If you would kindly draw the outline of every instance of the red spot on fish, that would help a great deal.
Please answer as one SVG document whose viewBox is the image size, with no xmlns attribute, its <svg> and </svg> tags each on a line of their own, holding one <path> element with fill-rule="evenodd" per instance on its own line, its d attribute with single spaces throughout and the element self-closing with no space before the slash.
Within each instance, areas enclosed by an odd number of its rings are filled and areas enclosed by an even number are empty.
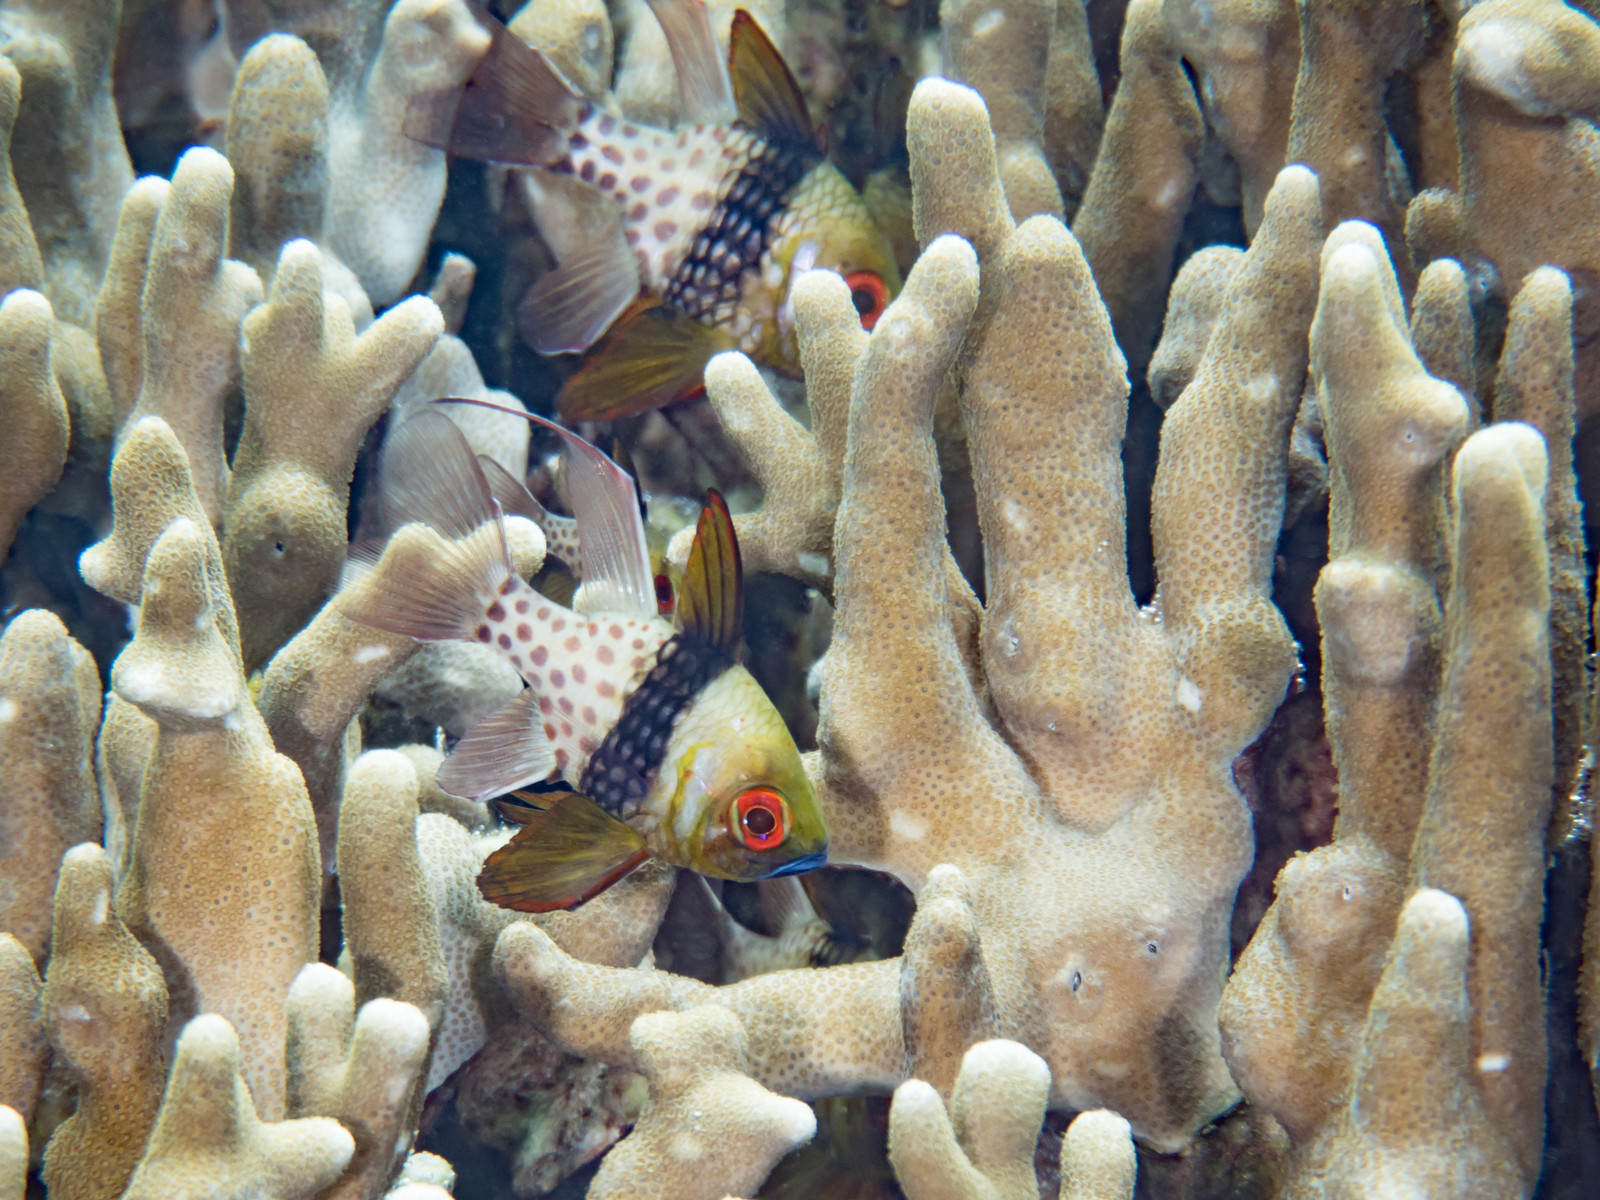
<svg viewBox="0 0 1600 1200">
<path fill-rule="evenodd" d="M 658 241 L 666 241 L 674 236 L 677 231 L 676 223 L 666 220 L 660 220 L 655 223 L 653 231 Z"/>
<path fill-rule="evenodd" d="M 548 649 L 544 646 L 537 646 L 532 652 L 531 657 L 532 661 L 535 666 L 543 666 L 547 660 L 548 654 Z"/>
<path fill-rule="evenodd" d="M 476 631 L 476 636 L 479 641 L 487 643 L 491 640 L 491 631 L 487 625 L 480 625 Z"/>
<path fill-rule="evenodd" d="M 548 696 L 541 696 L 539 699 L 539 708 L 541 713 L 548 714 L 552 712 L 554 707 L 553 703 Z"/>
<path fill-rule="evenodd" d="M 593 725 L 597 723 L 597 718 L 595 709 L 591 706 L 585 706 L 581 711 L 581 718 L 588 724 Z"/>
<path fill-rule="evenodd" d="M 504 650 L 509 650 L 512 645 L 512 640 L 510 636 L 504 633 L 500 633 L 497 638 L 497 644 Z"/>
<path fill-rule="evenodd" d="M 624 157 L 621 151 L 613 145 L 608 144 L 601 147 L 601 153 L 605 159 L 614 164 L 620 165 L 624 162 Z"/>
<path fill-rule="evenodd" d="M 642 201 L 633 205 L 628 211 L 627 215 L 629 220 L 637 222 L 644 220 L 648 213 L 648 205 Z"/>
<path fill-rule="evenodd" d="M 569 136 L 569 147 L 575 150 L 581 150 L 589 145 L 588 139 L 579 131 L 573 131 Z"/>
<path fill-rule="evenodd" d="M 594 738 L 588 736 L 584 736 L 579 739 L 579 747 L 580 751 L 586 754 L 592 754 L 597 747 L 598 743 Z"/>
<path fill-rule="evenodd" d="M 614 653 L 609 646 L 601 645 L 596 649 L 596 656 L 601 663 L 606 664 L 611 664 L 614 660 Z"/>
<path fill-rule="evenodd" d="M 617 691 L 615 687 L 610 681 L 600 681 L 596 686 L 596 692 L 600 697 L 608 699 L 613 697 Z"/>
<path fill-rule="evenodd" d="M 637 146 L 633 149 L 632 156 L 633 160 L 640 163 L 644 162 L 648 157 L 648 152 L 644 146 Z"/>
<path fill-rule="evenodd" d="M 519 623 L 516 627 L 515 633 L 518 640 L 524 642 L 531 641 L 532 632 L 530 626 L 526 623 Z"/>
<path fill-rule="evenodd" d="M 630 661 L 631 668 L 635 671 L 644 669 L 647 660 L 642 656 L 635 656 Z"/>
<path fill-rule="evenodd" d="M 547 620 L 550 616 L 550 611 L 549 607 L 541 607 L 535 614 L 536 619 L 542 621 Z"/>
<path fill-rule="evenodd" d="M 525 598 L 519 598 L 515 603 L 515 609 L 518 614 L 527 614 L 531 606 L 530 601 Z"/>
<path fill-rule="evenodd" d="M 562 737 L 569 739 L 573 736 L 573 726 L 568 722 L 562 722 L 560 728 Z"/>
<path fill-rule="evenodd" d="M 594 621 L 587 624 L 587 632 L 591 637 L 596 635 L 598 631 L 598 625 Z"/>
<path fill-rule="evenodd" d="M 623 630 L 621 626 L 617 624 L 612 624 L 608 626 L 607 633 L 611 638 L 620 640 L 623 636 Z"/>
<path fill-rule="evenodd" d="M 691 152 L 688 162 L 689 169 L 698 169 L 703 165 L 705 157 L 705 151 L 701 148 L 697 147 Z"/>
<path fill-rule="evenodd" d="M 564 618 L 557 617 L 551 623 L 550 628 L 552 633 L 560 633 L 565 627 L 566 623 Z"/>
<path fill-rule="evenodd" d="M 638 136 L 638 131 L 637 127 L 629 123 L 624 123 L 621 127 L 620 132 L 622 137 L 627 138 L 634 138 Z"/>
<path fill-rule="evenodd" d="M 566 638 L 563 643 L 563 648 L 570 653 L 576 653 L 581 645 L 581 639 L 574 635 Z"/>
<path fill-rule="evenodd" d="M 566 674 L 557 668 L 550 673 L 550 684 L 557 689 L 563 688 L 566 683 Z"/>
<path fill-rule="evenodd" d="M 572 677 L 575 683 L 582 685 L 586 682 L 586 671 L 582 665 L 574 665 L 572 669 Z"/>
<path fill-rule="evenodd" d="M 570 698 L 563 696 L 558 699 L 557 704 L 563 714 L 569 716 L 573 713 L 574 705 Z"/>
<path fill-rule="evenodd" d="M 547 739 L 553 740 L 556 735 L 556 730 L 555 725 L 551 722 L 544 722 L 543 729 Z"/>
<path fill-rule="evenodd" d="M 579 169 L 579 177 L 585 182 L 593 183 L 596 175 L 596 167 L 593 159 L 586 159 L 581 165 Z"/>
<path fill-rule="evenodd" d="M 603 135 L 609 135 L 615 129 L 616 121 L 615 117 L 608 114 L 600 117 L 597 123 L 597 131 Z"/>
<path fill-rule="evenodd" d="M 617 181 L 617 174 L 608 171 L 601 174 L 596 181 L 596 186 L 604 191 L 611 191 L 615 190 Z"/>
<path fill-rule="evenodd" d="M 631 645 L 634 650 L 642 650 L 644 647 L 644 642 L 642 638 L 633 638 Z"/>
<path fill-rule="evenodd" d="M 555 752 L 555 760 L 558 769 L 565 769 L 568 763 L 569 755 L 567 751 L 563 748 L 557 748 Z"/>
</svg>

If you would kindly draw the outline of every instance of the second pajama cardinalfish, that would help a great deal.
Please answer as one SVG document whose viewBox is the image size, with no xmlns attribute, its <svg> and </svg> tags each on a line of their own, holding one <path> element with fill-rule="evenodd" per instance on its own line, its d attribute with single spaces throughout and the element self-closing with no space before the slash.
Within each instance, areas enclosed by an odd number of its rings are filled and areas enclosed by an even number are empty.
<svg viewBox="0 0 1600 1200">
<path fill-rule="evenodd" d="M 518 696 L 470 730 L 453 749 L 436 777 L 443 791 L 482 800 L 542 782 L 564 785 L 559 791 L 518 792 L 521 804 L 502 803 L 501 811 L 523 827 L 488 859 L 478 881 L 486 898 L 505 907 L 536 912 L 575 907 L 652 857 L 717 878 L 752 880 L 812 869 L 826 861 L 827 834 L 818 803 L 784 721 L 754 678 L 739 663 L 743 601 L 740 562 L 731 519 L 721 497 L 712 492 L 702 512 L 677 599 L 675 624 L 661 617 L 633 481 L 596 447 L 553 425 L 565 442 L 564 489 L 575 516 L 581 585 L 570 609 L 536 592 L 512 567 L 503 514 L 522 485 L 501 471 L 492 485 L 455 424 L 436 409 L 405 420 L 385 444 L 379 485 L 389 527 L 424 522 L 439 536 L 394 546 L 385 554 L 395 586 L 370 599 L 342 601 L 342 612 L 357 621 L 424 641 L 463 640 L 493 646 L 511 662 L 527 686 Z"/>
<path fill-rule="evenodd" d="M 466 158 L 545 169 L 574 177 L 616 208 L 617 221 L 565 253 L 556 269 L 539 280 L 522 301 L 520 323 L 528 342 L 543 353 L 588 352 L 588 358 L 562 389 L 557 406 L 569 419 L 607 418 L 645 411 L 701 391 L 705 364 L 718 352 L 738 348 L 764 364 L 797 377 L 801 372 L 789 290 L 808 268 L 830 268 L 845 277 L 864 326 L 870 329 L 901 285 L 893 253 L 856 189 L 824 158 L 821 140 L 790 70 L 758 24 L 742 9 L 734 14 L 727 65 L 720 60 L 702 0 L 651 0 L 675 64 L 686 123 L 669 130 L 630 123 L 577 95 L 541 51 L 527 46 L 485 11 L 476 10 L 491 34 L 491 45 L 453 107 L 433 99 L 415 107 L 406 127 L 412 137 Z"/>
</svg>

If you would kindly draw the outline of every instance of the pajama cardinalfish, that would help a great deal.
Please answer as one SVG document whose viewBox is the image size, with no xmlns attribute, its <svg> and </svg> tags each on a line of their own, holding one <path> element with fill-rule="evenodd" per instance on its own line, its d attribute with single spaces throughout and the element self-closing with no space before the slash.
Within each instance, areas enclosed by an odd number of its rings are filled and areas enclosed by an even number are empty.
<svg viewBox="0 0 1600 1200">
<path fill-rule="evenodd" d="M 385 552 L 396 585 L 374 599 L 343 601 L 342 610 L 353 619 L 424 641 L 463 640 L 487 644 L 506 656 L 527 685 L 518 696 L 467 732 L 442 765 L 436 782 L 449 793 L 480 800 L 548 780 L 569 790 L 519 794 L 527 803 L 500 807 L 523 828 L 489 858 L 477 882 L 491 902 L 525 911 L 564 910 L 595 896 L 652 856 L 720 879 L 751 880 L 808 870 L 825 862 L 827 834 L 818 803 L 782 717 L 739 659 L 743 599 L 739 555 L 729 511 L 713 491 L 702 512 L 671 622 L 661 618 L 633 481 L 599 450 L 565 429 L 565 488 L 575 516 L 582 583 L 569 609 L 531 588 L 512 568 L 502 507 L 456 425 L 436 409 L 408 418 L 386 443 L 379 477 L 387 524 L 394 528 L 420 521 L 441 536 L 405 539 Z"/>
<path fill-rule="evenodd" d="M 892 250 L 857 191 L 823 155 L 820 137 L 790 70 L 759 26 L 743 9 L 734 14 L 727 65 L 721 59 L 701 0 L 652 0 L 678 73 L 681 108 L 694 119 L 671 130 L 630 123 L 576 95 L 541 51 L 528 47 L 481 9 L 478 17 L 491 31 L 491 45 L 452 109 L 433 100 L 414 108 L 406 132 L 455 155 L 570 174 L 615 205 L 618 220 L 605 233 L 568 252 L 525 296 L 519 315 L 523 335 L 541 353 L 590 352 L 557 399 L 569 418 L 607 418 L 645 411 L 701 391 L 704 366 L 715 353 L 733 348 L 792 376 L 801 374 L 790 287 L 808 268 L 831 268 L 845 277 L 864 326 L 870 330 L 901 285 Z"/>
</svg>

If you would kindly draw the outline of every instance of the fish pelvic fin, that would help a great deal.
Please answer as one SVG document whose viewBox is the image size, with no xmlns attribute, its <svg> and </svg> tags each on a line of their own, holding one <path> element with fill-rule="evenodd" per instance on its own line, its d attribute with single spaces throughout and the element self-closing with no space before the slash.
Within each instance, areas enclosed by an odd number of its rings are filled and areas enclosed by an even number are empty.
<svg viewBox="0 0 1600 1200">
<path fill-rule="evenodd" d="M 361 586 L 339 601 L 342 612 L 352 620 L 424 641 L 477 639 L 486 611 L 516 576 L 499 512 L 476 460 L 457 426 L 441 413 L 425 410 L 399 425 L 386 444 L 379 482 L 385 525 L 397 529 L 374 568 L 384 576 L 384 587 Z"/>
<path fill-rule="evenodd" d="M 642 835 L 631 826 L 601 809 L 594 801 L 575 792 L 562 793 L 548 809 L 532 812 L 512 840 L 491 854 L 476 879 L 480 892 L 493 904 L 523 912 L 548 912 L 574 908 L 604 891 L 651 857 Z"/>
<path fill-rule="evenodd" d="M 568 137 L 590 110 L 589 102 L 577 93 L 542 52 L 525 44 L 483 6 L 473 3 L 468 6 L 490 35 L 490 46 L 464 86 L 454 108 L 440 103 L 438 93 L 416 99 L 408 110 L 402 129 L 408 137 L 456 156 L 481 161 L 530 166 L 549 166 L 562 162 L 569 154 Z"/>
<path fill-rule="evenodd" d="M 525 688 L 518 696 L 473 726 L 457 743 L 436 773 L 436 783 L 446 793 L 471 800 L 486 800 L 547 778 L 557 765 L 553 748 L 544 734 L 535 692 Z"/>
<path fill-rule="evenodd" d="M 668 305 L 641 301 L 622 315 L 558 394 L 556 407 L 569 420 L 603 420 L 640 414 L 702 393 L 705 366 L 718 353 L 738 347 L 735 338 L 725 330 L 705 324 Z"/>
<path fill-rule="evenodd" d="M 712 488 L 703 507 L 679 589 L 676 608 L 682 633 L 724 651 L 731 658 L 736 658 L 742 639 L 743 608 L 742 563 L 731 515 L 720 493 Z"/>
</svg>

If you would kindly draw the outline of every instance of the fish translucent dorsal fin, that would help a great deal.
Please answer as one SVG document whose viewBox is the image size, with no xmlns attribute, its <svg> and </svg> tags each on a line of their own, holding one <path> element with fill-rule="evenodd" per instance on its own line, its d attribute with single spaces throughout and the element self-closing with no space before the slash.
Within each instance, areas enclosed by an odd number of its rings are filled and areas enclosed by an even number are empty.
<svg viewBox="0 0 1600 1200">
<path fill-rule="evenodd" d="M 550 513 L 529 491 L 524 484 L 493 459 L 479 454 L 478 459 L 494 498 L 506 515 L 520 516 L 532 521 L 543 531 L 546 539 L 546 555 L 556 557 L 572 571 L 578 570 L 578 535 L 575 521 L 571 518 Z"/>
<path fill-rule="evenodd" d="M 741 643 L 743 598 L 741 561 L 731 516 L 719 492 L 711 489 L 701 513 L 677 598 L 678 623 L 684 635 L 698 639 L 735 656 Z"/>
<path fill-rule="evenodd" d="M 737 111 L 727 65 L 719 52 L 707 8 L 703 0 L 648 0 L 651 10 L 662 30 L 675 67 L 682 120 L 687 123 L 726 124 L 736 116 Z"/>
<path fill-rule="evenodd" d="M 705 366 L 715 354 L 738 347 L 735 338 L 724 329 L 707 325 L 668 305 L 640 303 L 624 313 L 558 394 L 557 406 L 565 417 L 575 420 L 602 420 L 644 413 L 702 392 Z"/>
<path fill-rule="evenodd" d="M 812 122 L 804 98 L 792 73 L 767 34 L 747 11 L 740 9 L 734 13 L 730 36 L 729 68 L 739 119 L 769 141 L 809 146 L 822 151 L 819 132 Z"/>
<path fill-rule="evenodd" d="M 469 3 L 474 16 L 490 34 L 490 45 L 452 107 L 435 92 L 412 100 L 402 130 L 410 138 L 460 157 L 489 162 L 541 166 L 561 161 L 568 153 L 568 136 L 590 108 L 541 52 L 525 44 L 480 4 Z"/>
<path fill-rule="evenodd" d="M 457 539 L 470 535 L 496 516 L 493 496 L 476 458 L 457 425 L 441 412 L 425 409 L 410 416 L 389 434 L 382 446 L 379 480 L 383 526 L 388 533 L 411 521 L 427 524 L 446 537 Z"/>
<path fill-rule="evenodd" d="M 476 724 L 459 740 L 437 772 L 435 782 L 445 793 L 472 800 L 483 800 L 508 793 L 513 789 L 544 780 L 557 767 L 554 751 L 542 730 L 537 693 L 527 688 L 515 698 Z"/>
<path fill-rule="evenodd" d="M 491 853 L 477 878 L 478 889 L 489 900 L 499 906 L 527 912 L 546 912 L 573 908 L 602 892 L 650 857 L 641 834 L 579 793 L 560 793 L 547 810 L 532 812 L 510 842 Z"/>
<path fill-rule="evenodd" d="M 579 566 L 584 588 L 586 610 L 644 617 L 657 615 L 657 603 L 654 582 L 634 481 L 598 448 L 564 427 L 535 414 L 516 412 L 518 416 L 558 434 L 563 444 L 562 494 L 577 521 Z M 451 403 L 471 403 L 482 407 L 501 408 L 491 402 L 453 399 Z"/>
</svg>

